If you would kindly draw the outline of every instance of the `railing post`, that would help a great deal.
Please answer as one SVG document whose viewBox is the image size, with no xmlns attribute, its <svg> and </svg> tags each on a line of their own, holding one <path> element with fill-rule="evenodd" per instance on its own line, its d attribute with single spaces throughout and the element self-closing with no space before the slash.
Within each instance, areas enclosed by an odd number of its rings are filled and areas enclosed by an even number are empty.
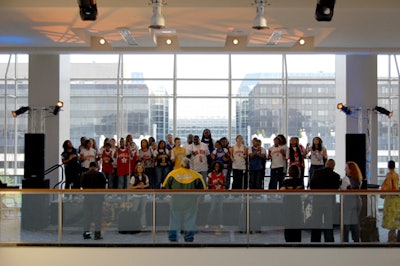
<svg viewBox="0 0 400 266">
<path fill-rule="evenodd" d="M 63 194 L 60 190 L 58 193 L 58 241 L 60 245 L 62 242 L 62 236 L 63 230 L 62 232 L 63 224 L 63 215 L 62 208 L 63 210 L 62 197 Z"/>
<path fill-rule="evenodd" d="M 340 239 L 341 243 L 343 243 L 344 237 L 344 206 L 344 200 L 343 202 L 344 196 L 342 192 L 340 195 Z"/>
<path fill-rule="evenodd" d="M 246 241 L 248 246 L 250 243 L 250 210 L 249 206 L 250 202 L 249 194 L 250 193 L 246 192 Z"/>
<path fill-rule="evenodd" d="M 152 197 L 152 218 L 153 216 L 152 223 L 152 241 L 154 245 L 156 242 L 156 196 L 155 192 L 153 192 Z"/>
</svg>

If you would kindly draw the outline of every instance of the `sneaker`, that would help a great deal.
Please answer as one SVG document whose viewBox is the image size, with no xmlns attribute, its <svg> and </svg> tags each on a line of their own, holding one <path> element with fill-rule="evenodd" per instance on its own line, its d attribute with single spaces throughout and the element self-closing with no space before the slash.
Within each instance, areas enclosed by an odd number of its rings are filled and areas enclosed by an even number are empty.
<svg viewBox="0 0 400 266">
<path fill-rule="evenodd" d="M 91 235 L 90 232 L 84 232 L 83 235 L 83 239 L 91 239 Z"/>
</svg>

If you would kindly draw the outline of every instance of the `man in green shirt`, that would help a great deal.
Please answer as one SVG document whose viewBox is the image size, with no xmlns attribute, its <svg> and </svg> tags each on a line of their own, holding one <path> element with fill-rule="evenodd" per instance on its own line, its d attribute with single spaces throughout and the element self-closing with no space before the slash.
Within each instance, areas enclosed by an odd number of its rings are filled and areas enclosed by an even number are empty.
<svg viewBox="0 0 400 266">
<path fill-rule="evenodd" d="M 170 220 L 168 237 L 171 242 L 177 242 L 179 238 L 178 234 L 182 229 L 184 232 L 184 242 L 193 242 L 196 229 L 196 223 L 198 203 L 198 195 L 192 195 L 184 193 L 186 194 L 180 195 L 176 194 L 172 195 L 170 205 Z M 184 158 L 181 163 L 181 168 L 171 171 L 166 177 L 162 187 L 166 189 L 182 189 L 184 190 L 197 189 L 206 190 L 206 185 L 203 179 L 202 175 L 190 169 L 190 161 L 188 158 Z"/>
</svg>

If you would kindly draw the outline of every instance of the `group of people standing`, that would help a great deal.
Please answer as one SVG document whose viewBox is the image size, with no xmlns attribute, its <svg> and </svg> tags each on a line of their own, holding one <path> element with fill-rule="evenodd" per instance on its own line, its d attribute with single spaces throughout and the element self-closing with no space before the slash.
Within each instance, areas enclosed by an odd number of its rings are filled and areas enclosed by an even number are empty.
<svg viewBox="0 0 400 266">
<path fill-rule="evenodd" d="M 294 164 L 298 166 L 300 170 L 301 179 L 304 180 L 304 160 L 308 154 L 311 161 L 310 176 L 315 169 L 323 168 L 325 162 L 327 158 L 327 153 L 319 137 L 315 137 L 312 144 L 304 148 L 297 137 L 290 138 L 290 145 L 286 147 L 286 138 L 282 135 L 278 135 L 274 140 L 274 144 L 267 151 L 262 145 L 261 140 L 254 138 L 251 146 L 247 147 L 241 135 L 236 136 L 236 144 L 230 145 L 228 140 L 225 136 L 218 140 L 213 140 L 210 129 L 204 129 L 202 136 L 188 134 L 186 143 L 182 145 L 180 138 L 168 134 L 165 140 L 161 140 L 157 143 L 153 137 L 140 140 L 140 148 L 133 140 L 132 135 L 128 134 L 125 138 L 120 138 L 118 145 L 114 138 L 105 138 L 102 148 L 98 148 L 95 140 L 82 137 L 79 149 L 74 148 L 70 140 L 66 140 L 63 145 L 62 160 L 65 167 L 65 188 L 80 188 L 79 176 L 88 170 L 90 162 L 96 162 L 101 170 L 106 176 L 108 183 L 108 188 L 115 188 L 122 189 L 129 188 L 131 178 L 136 172 L 136 165 L 141 164 L 145 170 L 145 174 L 149 180 L 149 189 L 160 189 L 165 178 L 171 170 L 179 168 L 183 157 L 190 158 L 190 168 L 202 175 L 206 184 L 208 175 L 212 170 L 212 164 L 216 162 L 220 163 L 221 170 L 225 177 L 223 189 L 264 189 L 264 181 L 266 161 L 271 159 L 271 177 L 268 188 L 273 189 L 280 188 L 287 171 L 287 167 Z"/>
<path fill-rule="evenodd" d="M 288 145 L 285 137 L 281 135 L 275 136 L 273 145 L 266 150 L 262 145 L 261 140 L 253 138 L 251 147 L 246 147 L 242 135 L 237 135 L 235 144 L 231 145 L 226 137 L 214 141 L 210 129 L 204 129 L 202 136 L 189 134 L 186 142 L 183 146 L 180 138 L 168 134 L 165 141 L 161 140 L 157 143 L 153 137 L 142 139 L 138 148 L 131 135 L 120 139 L 117 146 L 115 139 L 105 139 L 102 147 L 98 150 L 95 140 L 81 137 L 81 144 L 78 149 L 74 148 L 70 140 L 66 140 L 63 145 L 62 161 L 65 166 L 66 188 L 82 188 L 81 174 L 87 172 L 95 163 L 107 179 L 108 188 L 124 189 L 129 188 L 146 189 L 176 188 L 170 178 L 181 173 L 171 171 L 180 169 L 182 165 L 200 176 L 202 180 L 196 188 L 217 190 L 226 189 L 264 189 L 264 180 L 266 161 L 270 159 L 271 175 L 268 189 L 327 189 L 360 189 L 363 177 L 357 163 L 350 161 L 346 163 L 345 174 L 343 178 L 334 172 L 335 160 L 329 159 L 321 138 L 316 137 L 305 147 L 300 144 L 298 137 L 291 137 Z M 333 242 L 333 224 L 334 196 L 314 196 L 313 205 L 313 222 L 324 226 L 311 230 L 311 242 L 320 242 L 322 234 L 327 242 Z M 347 194 L 344 198 L 344 241 L 349 242 L 349 233 L 355 243 L 360 241 L 359 217 L 361 206 L 360 196 Z M 396 229 L 400 229 L 400 221 L 389 212 L 399 205 L 396 197 L 386 197 L 383 226 L 390 229 L 389 239 L 396 239 Z M 284 196 L 283 203 L 291 208 L 285 208 L 288 221 L 296 222 L 295 215 L 305 220 L 304 200 L 299 195 Z M 222 229 L 222 197 L 213 197 L 208 222 L 216 217 Z M 285 239 L 289 242 L 301 242 L 301 229 L 288 223 L 285 230 Z M 394 171 L 394 162 L 389 162 L 390 176 L 385 179 L 385 189 L 393 189 L 398 187 L 398 176 Z M 305 158 L 310 159 L 309 178 L 308 184 L 304 184 Z M 175 241 L 177 229 L 170 234 L 170 241 Z M 192 229 L 186 237 L 192 241 Z"/>
</svg>

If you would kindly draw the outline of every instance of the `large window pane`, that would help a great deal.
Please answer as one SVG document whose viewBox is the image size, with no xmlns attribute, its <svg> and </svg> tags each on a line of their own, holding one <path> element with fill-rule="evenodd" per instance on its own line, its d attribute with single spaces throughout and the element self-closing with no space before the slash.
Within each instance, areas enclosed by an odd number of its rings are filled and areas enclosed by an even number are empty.
<svg viewBox="0 0 400 266">
<path fill-rule="evenodd" d="M 242 55 L 232 55 L 232 79 L 250 79 L 256 79 L 261 78 L 260 73 L 268 73 L 268 75 L 264 74 L 262 78 L 281 79 L 282 77 L 282 55 L 269 55 L 257 54 L 253 55 L 247 54 Z"/>
<path fill-rule="evenodd" d="M 287 55 L 287 74 L 289 78 L 302 76 L 305 79 L 309 79 L 315 76 L 315 77 L 334 78 L 335 76 L 335 55 L 330 54 L 326 55 L 322 54 L 303 54 L 301 55 Z"/>
<path fill-rule="evenodd" d="M 156 78 L 158 79 L 173 78 L 173 73 L 174 55 L 167 54 L 163 55 L 157 54 L 152 55 L 150 54 L 143 54 L 139 55 L 123 55 L 123 62 L 124 78 L 144 79 L 151 79 Z"/>
<path fill-rule="evenodd" d="M 216 80 L 177 80 L 177 96 L 206 96 L 210 97 L 219 96 L 223 96 L 227 97 L 229 89 L 229 84 L 228 80 L 224 81 Z"/>
<path fill-rule="evenodd" d="M 92 54 L 86 55 L 79 54 L 79 55 L 70 55 L 71 69 L 71 79 L 103 79 L 116 78 L 118 74 L 118 66 L 119 56 L 117 55 Z"/>
<path fill-rule="evenodd" d="M 229 69 L 228 66 L 229 55 L 217 55 L 197 54 L 193 55 L 187 54 L 182 55 L 177 55 L 177 78 L 181 79 L 184 78 L 202 78 L 211 79 L 228 78 Z"/>
<path fill-rule="evenodd" d="M 206 128 L 210 129 L 213 139 L 217 139 L 228 136 L 228 100 L 226 99 L 199 98 L 191 99 L 181 98 L 177 100 L 177 136 L 181 137 L 184 144 L 188 134 L 192 134 L 202 136 L 202 131 Z"/>
<path fill-rule="evenodd" d="M 378 55 L 378 106 L 382 107 L 390 111 L 394 114 L 391 118 L 382 114 L 377 114 L 378 130 L 378 156 L 377 161 L 378 165 L 377 167 L 378 183 L 381 184 L 387 171 L 387 161 L 390 160 L 399 161 L 399 101 L 399 74 L 398 59 L 400 59 L 397 55 Z"/>
</svg>

